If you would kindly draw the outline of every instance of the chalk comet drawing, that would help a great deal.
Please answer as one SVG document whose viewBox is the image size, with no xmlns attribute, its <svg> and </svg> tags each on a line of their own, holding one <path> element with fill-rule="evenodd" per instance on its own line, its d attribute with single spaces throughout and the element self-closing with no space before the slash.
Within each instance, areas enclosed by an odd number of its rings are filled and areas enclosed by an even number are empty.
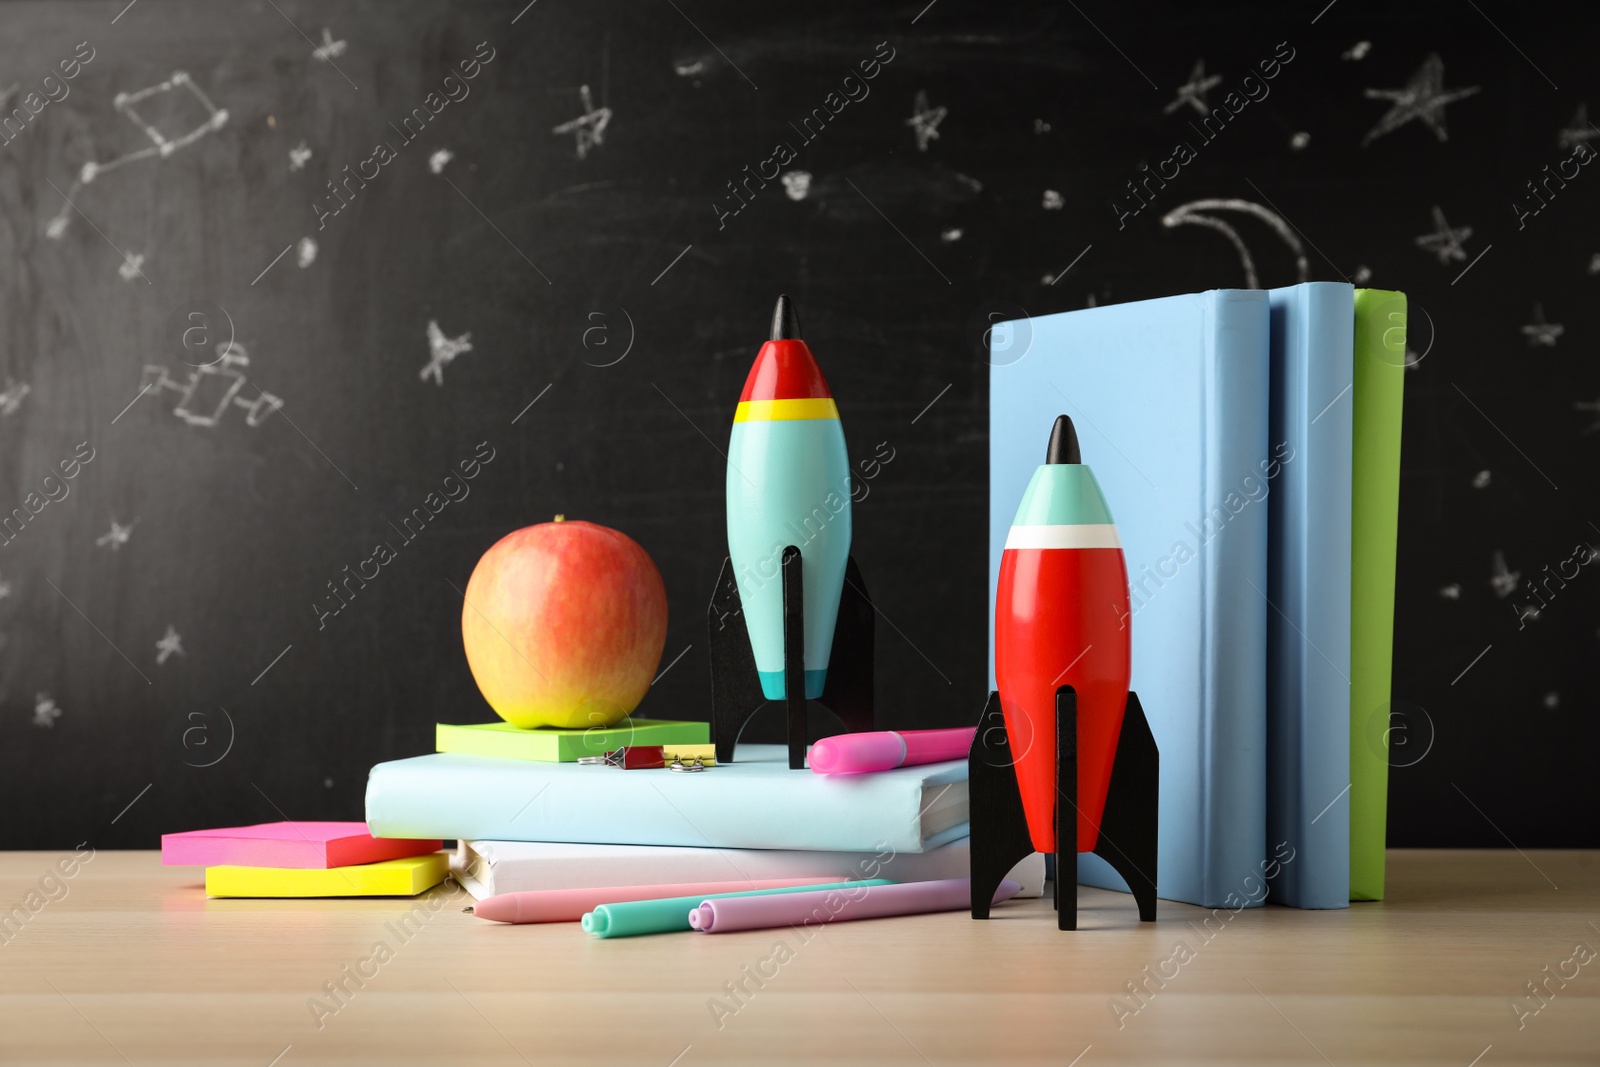
<svg viewBox="0 0 1600 1067">
<path fill-rule="evenodd" d="M 1305 282 L 1309 276 L 1309 265 L 1299 238 L 1281 216 L 1267 208 L 1246 200 L 1235 198 L 1214 198 L 1194 201 L 1179 206 L 1162 218 L 1163 227 L 1172 228 L 1182 225 L 1199 225 L 1222 233 L 1237 250 L 1246 276 L 1246 288 L 1259 288 L 1257 272 L 1249 250 L 1238 233 L 1230 224 L 1208 212 L 1224 212 L 1248 214 L 1260 219 L 1276 232 L 1295 256 L 1298 281 Z"/>
<path fill-rule="evenodd" d="M 591 149 L 603 143 L 604 133 L 613 115 L 612 109 L 604 106 L 597 108 L 593 105 L 589 85 L 579 86 L 580 99 L 584 114 L 554 127 L 551 132 L 556 135 L 574 134 L 576 143 L 576 159 L 584 160 Z"/>
<path fill-rule="evenodd" d="M 153 387 L 181 394 L 172 413 L 190 425 L 210 428 L 216 426 L 232 406 L 246 409 L 246 424 L 254 427 L 284 404 L 282 398 L 260 390 L 255 397 L 240 396 L 247 380 L 239 368 L 249 365 L 249 356 L 243 346 L 231 341 L 217 345 L 218 359 L 204 366 L 193 368 L 184 378 L 174 379 L 160 365 L 144 365 L 142 375 L 142 389 Z"/>
<path fill-rule="evenodd" d="M 449 148 L 442 148 L 437 150 L 429 156 L 428 165 L 430 172 L 436 175 L 441 174 L 446 166 L 455 156 Z"/>
<path fill-rule="evenodd" d="M 426 330 L 430 353 L 430 360 L 419 373 L 419 379 L 425 380 L 432 376 L 437 386 L 443 386 L 443 367 L 454 360 L 458 355 L 474 349 L 470 343 L 471 331 L 454 338 L 447 338 L 435 320 L 429 320 Z"/>
<path fill-rule="evenodd" d="M 117 93 L 112 105 L 153 143 L 145 147 L 104 162 L 85 162 L 65 199 L 69 201 L 78 191 L 104 175 L 129 163 L 148 158 L 165 159 L 209 133 L 222 128 L 230 116 L 226 109 L 217 108 L 185 71 L 176 71 L 165 81 L 132 93 Z M 140 116 L 134 106 L 156 95 L 181 89 L 188 91 L 206 113 L 205 119 L 188 132 L 170 140 Z M 59 240 L 65 232 L 72 205 L 65 202 L 58 213 L 46 225 L 46 237 Z"/>
</svg>

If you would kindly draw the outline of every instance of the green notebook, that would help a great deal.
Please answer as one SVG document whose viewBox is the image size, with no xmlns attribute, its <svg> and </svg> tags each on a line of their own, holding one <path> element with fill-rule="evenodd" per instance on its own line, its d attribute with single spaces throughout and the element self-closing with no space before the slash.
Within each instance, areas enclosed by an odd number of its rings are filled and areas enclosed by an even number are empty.
<svg viewBox="0 0 1600 1067">
<path fill-rule="evenodd" d="M 626 719 L 612 727 L 523 729 L 504 722 L 467 725 L 437 724 L 436 747 L 440 753 L 454 753 L 546 762 L 573 762 L 584 756 L 597 756 L 626 745 L 710 744 L 710 726 L 705 722 L 659 720 L 637 718 Z"/>
<path fill-rule="evenodd" d="M 1404 293 L 1359 288 L 1355 292 L 1352 484 L 1350 714 L 1350 900 L 1383 900 L 1384 888 L 1388 770 L 1388 736 L 1391 693 L 1403 386 L 1405 373 L 1406 299 Z"/>
</svg>

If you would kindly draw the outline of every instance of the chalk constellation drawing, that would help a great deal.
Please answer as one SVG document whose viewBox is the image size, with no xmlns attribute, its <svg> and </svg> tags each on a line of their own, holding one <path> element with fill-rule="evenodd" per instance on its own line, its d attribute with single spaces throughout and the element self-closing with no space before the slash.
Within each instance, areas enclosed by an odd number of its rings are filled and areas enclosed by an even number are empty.
<svg viewBox="0 0 1600 1067">
<path fill-rule="evenodd" d="M 142 389 L 156 388 L 170 390 L 181 394 L 173 414 L 193 426 L 212 427 L 217 425 L 230 407 L 236 406 L 245 409 L 247 426 L 257 426 L 284 403 L 281 398 L 258 389 L 258 396 L 249 399 L 238 395 L 246 384 L 246 378 L 236 367 L 249 366 L 249 356 L 243 346 L 231 341 L 217 345 L 218 359 L 208 365 L 192 369 L 185 378 L 175 379 L 160 365 L 144 365 L 142 377 Z"/>
<path fill-rule="evenodd" d="M 181 635 L 176 631 L 174 625 L 169 623 L 165 633 L 161 639 L 156 642 L 157 654 L 156 659 L 157 665 L 163 665 L 170 656 L 174 654 L 181 656 L 187 655 L 182 646 Z"/>
<path fill-rule="evenodd" d="M 149 138 L 152 144 L 105 162 L 90 161 L 83 164 L 78 175 L 65 199 L 69 201 L 83 187 L 92 183 L 101 176 L 132 162 L 153 157 L 163 160 L 209 133 L 222 128 L 228 120 L 228 110 L 217 108 L 185 71 L 175 71 L 166 81 L 131 93 L 118 93 L 113 100 L 113 107 Z M 195 128 L 170 140 L 140 116 L 133 106 L 158 94 L 174 91 L 180 88 L 188 91 L 207 113 L 207 117 Z M 65 202 L 59 212 L 47 223 L 45 233 L 48 238 L 60 239 L 66 231 L 71 204 Z"/>
<path fill-rule="evenodd" d="M 1391 100 L 1391 107 L 1361 141 L 1364 147 L 1377 138 L 1394 131 L 1414 120 L 1419 120 L 1429 127 L 1441 143 L 1448 139 L 1444 110 L 1447 105 L 1478 93 L 1478 85 L 1455 90 L 1443 88 L 1444 68 L 1442 60 L 1437 53 L 1430 53 L 1402 88 L 1391 90 L 1366 89 L 1363 94 L 1369 99 Z"/>
<path fill-rule="evenodd" d="M 552 134 L 574 134 L 576 141 L 576 157 L 580 160 L 585 159 L 592 148 L 602 144 L 605 130 L 614 114 L 609 107 L 594 107 L 589 86 L 584 84 L 578 89 L 584 114 L 552 128 Z"/>
<path fill-rule="evenodd" d="M 1299 238 L 1283 218 L 1267 208 L 1246 200 L 1235 198 L 1214 198 L 1199 200 L 1180 205 L 1162 218 L 1163 227 L 1172 228 L 1182 225 L 1199 225 L 1222 233 L 1238 251 L 1246 277 L 1246 288 L 1259 288 L 1253 258 L 1239 234 L 1230 224 L 1206 212 L 1232 212 L 1252 215 L 1268 223 L 1295 255 L 1298 281 L 1305 282 L 1309 276 L 1309 265 Z"/>
<path fill-rule="evenodd" d="M 288 155 L 290 172 L 300 171 L 312 157 L 313 152 L 302 139 L 297 145 L 290 149 Z"/>
<path fill-rule="evenodd" d="M 1521 332 L 1527 340 L 1529 347 L 1554 347 L 1564 331 L 1563 324 L 1547 322 L 1541 304 L 1536 302 L 1533 311 L 1532 322 L 1521 327 Z"/>
<path fill-rule="evenodd" d="M 1416 245 L 1435 254 L 1442 266 L 1454 261 L 1464 261 L 1468 259 L 1463 243 L 1473 235 L 1473 228 L 1469 226 L 1451 228 L 1440 207 L 1433 205 L 1432 212 L 1435 227 L 1434 232 L 1414 238 Z"/>
<path fill-rule="evenodd" d="M 457 355 L 472 350 L 470 331 L 455 338 L 446 338 L 435 320 L 430 320 L 427 327 L 427 335 L 430 352 L 430 360 L 419 373 L 419 379 L 426 380 L 431 376 L 437 385 L 442 387 L 443 367 L 454 360 Z"/>
<path fill-rule="evenodd" d="M 304 269 L 310 266 L 316 259 L 319 249 L 316 241 L 308 235 L 300 239 L 296 246 L 296 263 L 299 268 Z"/>
<path fill-rule="evenodd" d="M 7 377 L 5 390 L 0 390 L 0 416 L 8 416 L 15 413 L 20 406 L 22 401 L 31 391 L 31 387 L 25 383 L 17 383 Z"/>
<path fill-rule="evenodd" d="M 919 152 L 926 152 L 930 142 L 941 137 L 938 128 L 947 115 L 948 110 L 945 106 L 931 107 L 925 91 L 919 89 L 914 98 L 912 116 L 904 121 L 905 125 L 912 127 Z"/>
<path fill-rule="evenodd" d="M 449 148 L 440 148 L 431 154 L 428 159 L 428 165 L 430 172 L 436 175 L 441 174 L 446 166 L 455 156 Z"/>
<path fill-rule="evenodd" d="M 47 692 L 39 691 L 36 696 L 33 725 L 44 727 L 53 727 L 56 720 L 62 715 L 62 711 Z"/>
</svg>

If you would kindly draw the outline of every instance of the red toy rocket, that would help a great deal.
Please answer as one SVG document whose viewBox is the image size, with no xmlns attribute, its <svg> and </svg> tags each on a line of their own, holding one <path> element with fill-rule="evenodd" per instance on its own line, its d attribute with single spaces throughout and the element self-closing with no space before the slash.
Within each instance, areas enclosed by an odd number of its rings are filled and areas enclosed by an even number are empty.
<svg viewBox="0 0 1600 1067">
<path fill-rule="evenodd" d="M 1082 462 L 1072 421 L 1062 414 L 1052 430 L 1046 461 L 1032 476 L 1007 537 L 1000 568 L 996 604 L 996 678 L 1029 833 L 1036 851 L 1056 852 L 1056 696 L 1059 688 L 1070 685 L 1076 693 L 1078 732 L 1077 852 L 1095 851 L 1129 691 L 1131 639 L 1127 569 L 1115 526 L 1092 470 Z"/>
</svg>

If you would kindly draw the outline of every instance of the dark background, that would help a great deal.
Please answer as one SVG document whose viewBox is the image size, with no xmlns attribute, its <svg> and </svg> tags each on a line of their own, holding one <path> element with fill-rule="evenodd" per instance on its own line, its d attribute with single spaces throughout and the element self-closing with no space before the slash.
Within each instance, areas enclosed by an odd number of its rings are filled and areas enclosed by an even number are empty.
<svg viewBox="0 0 1600 1067">
<path fill-rule="evenodd" d="M 0 93 L 17 84 L 6 111 L 86 39 L 97 55 L 0 158 L 0 503 L 7 513 L 83 441 L 96 457 L 0 554 L 0 847 L 153 847 L 163 831 L 291 818 L 359 818 L 370 765 L 431 750 L 434 722 L 489 719 L 460 648 L 460 593 L 478 556 L 504 532 L 563 513 L 624 529 L 655 557 L 670 595 L 669 669 L 640 710 L 680 718 L 707 714 L 705 605 L 725 551 L 722 444 L 776 293 L 790 292 L 838 399 L 853 461 L 894 450 L 856 513 L 855 551 L 880 608 L 880 720 L 893 728 L 971 722 L 984 697 L 987 366 L 966 340 L 974 313 L 995 299 L 1041 314 L 1247 281 L 1224 234 L 1160 221 L 1181 203 L 1224 196 L 1272 206 L 1305 238 L 1310 276 L 1407 290 L 1411 300 L 1394 693 L 1400 715 L 1389 799 L 1392 845 L 1600 845 L 1595 761 L 1600 568 L 1583 568 L 1525 628 L 1492 583 L 1496 554 L 1526 579 L 1599 539 L 1597 397 L 1598 168 L 1586 168 L 1520 228 L 1512 203 L 1570 151 L 1561 131 L 1600 138 L 1577 113 L 1594 92 L 1593 15 L 1580 25 L 1504 3 L 1064 4 L 759 5 L 715 0 L 505 3 L 97 1 L 0 4 Z M 142 376 L 148 364 L 185 379 L 176 323 L 201 304 L 223 308 L 249 358 L 240 397 L 276 394 L 284 406 L 252 427 L 237 405 L 210 427 L 173 415 L 180 396 Z M 1123 230 L 1110 204 L 1130 178 L 1194 136 L 1189 106 L 1165 110 L 1203 58 L 1213 105 L 1282 42 L 1294 50 L 1263 102 L 1253 103 Z M 168 157 L 138 160 L 75 188 L 77 171 L 148 144 L 112 99 L 159 82 L 185 70 L 228 120 Z M 320 630 L 312 603 L 485 440 L 497 457 L 355 600 Z M 1448 89 L 1481 87 L 1438 110 L 1447 141 L 1419 119 L 1363 143 L 1392 104 L 1363 93 L 1405 87 L 1435 53 Z M 775 181 L 719 230 L 714 203 L 785 140 L 811 183 L 800 200 Z M 496 57 L 408 146 L 389 130 L 486 40 Z M 790 129 L 886 40 L 896 56 L 811 144 Z M 320 231 L 310 203 L 385 138 L 399 155 Z M 135 105 L 168 141 L 196 127 L 207 112 L 181 87 Z M 1238 224 L 1265 286 L 1300 280 L 1284 243 L 1250 219 Z M 583 113 L 578 86 L 613 115 L 586 159 L 556 126 Z M 1436 207 L 1471 235 L 1450 263 L 1419 246 Z M 473 347 L 424 381 L 429 320 Z M 918 92 L 944 114 L 923 151 L 909 122 Z M 1565 329 L 1553 346 L 1529 344 L 1535 306 Z M 325 25 L 345 46 L 330 63 L 312 56 Z M 319 244 L 313 263 L 277 254 L 307 235 Z M 158 665 L 156 644 L 172 625 L 184 649 Z M 61 236 L 46 228 L 71 197 Z"/>
</svg>

